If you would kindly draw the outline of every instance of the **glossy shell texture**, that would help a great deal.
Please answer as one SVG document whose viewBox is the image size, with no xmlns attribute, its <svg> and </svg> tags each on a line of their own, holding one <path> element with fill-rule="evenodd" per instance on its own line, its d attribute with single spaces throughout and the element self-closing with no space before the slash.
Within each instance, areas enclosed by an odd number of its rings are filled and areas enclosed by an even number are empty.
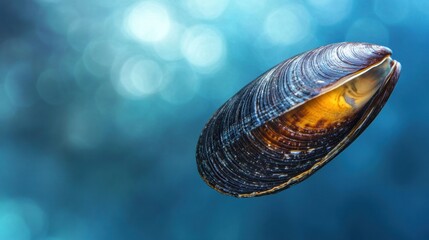
<svg viewBox="0 0 429 240">
<path fill-rule="evenodd" d="M 301 181 L 309 176 L 332 159 L 353 141 L 371 122 L 383 107 L 399 78 L 400 64 L 390 58 L 391 52 L 387 47 L 364 43 L 338 43 L 321 47 L 293 57 L 279 64 L 244 87 L 216 111 L 203 130 L 198 142 L 196 155 L 198 170 L 204 181 L 210 186 L 222 193 L 238 197 L 251 197 L 274 193 Z M 328 120 L 321 116 L 314 125 L 310 125 L 311 117 L 306 108 L 311 105 L 318 106 L 314 101 L 353 79 L 382 64 L 386 70 L 384 74 L 370 73 L 380 82 L 362 106 L 347 115 L 341 110 L 326 110 L 332 112 Z M 347 103 L 356 104 L 343 97 Z M 312 110 L 318 116 L 320 110 Z"/>
</svg>

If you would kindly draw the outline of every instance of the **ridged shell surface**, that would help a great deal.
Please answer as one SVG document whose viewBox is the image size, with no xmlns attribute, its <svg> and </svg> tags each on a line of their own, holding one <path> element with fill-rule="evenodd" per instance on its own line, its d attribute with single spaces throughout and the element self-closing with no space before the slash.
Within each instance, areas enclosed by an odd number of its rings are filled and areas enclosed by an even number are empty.
<svg viewBox="0 0 429 240">
<path fill-rule="evenodd" d="M 381 85 L 362 109 L 331 124 L 321 120 L 313 127 L 298 123 L 305 117 L 306 110 L 295 110 L 300 106 L 304 106 L 334 88 L 347 78 L 381 63 L 391 55 L 391 51 L 385 47 L 364 43 L 340 43 L 329 45 L 298 55 L 279 64 L 248 84 L 216 111 L 203 130 L 198 142 L 196 156 L 199 173 L 208 185 L 221 192 L 238 197 L 249 197 L 269 194 L 286 188 L 306 178 L 338 154 L 360 134 L 379 112 L 390 95 L 399 76 L 400 64 L 392 60 L 385 64 L 392 69 L 381 80 Z"/>
</svg>

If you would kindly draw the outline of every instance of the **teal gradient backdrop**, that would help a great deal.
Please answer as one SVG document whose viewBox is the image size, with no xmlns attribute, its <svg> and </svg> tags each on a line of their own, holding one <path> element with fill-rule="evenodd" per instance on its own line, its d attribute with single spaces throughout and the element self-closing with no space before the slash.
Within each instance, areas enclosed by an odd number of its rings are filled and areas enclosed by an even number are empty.
<svg viewBox="0 0 429 240">
<path fill-rule="evenodd" d="M 429 239 L 429 140 L 429 87 L 427 62 L 429 37 L 429 2 L 425 0 L 375 0 L 371 1 L 333 0 L 276 1 L 272 0 L 159 0 L 136 1 L 128 0 L 15 0 L 0 2 L 0 239 L 27 240 L 208 239 Z M 390 99 L 376 120 L 354 143 L 329 164 L 303 183 L 277 194 L 253 199 L 237 199 L 220 194 L 208 187 L 199 177 L 195 160 L 196 143 L 203 126 L 217 108 L 242 87 L 278 62 L 302 52 L 319 46 L 341 41 L 363 41 L 387 46 L 393 50 L 393 57 L 402 63 L 402 75 Z"/>
</svg>

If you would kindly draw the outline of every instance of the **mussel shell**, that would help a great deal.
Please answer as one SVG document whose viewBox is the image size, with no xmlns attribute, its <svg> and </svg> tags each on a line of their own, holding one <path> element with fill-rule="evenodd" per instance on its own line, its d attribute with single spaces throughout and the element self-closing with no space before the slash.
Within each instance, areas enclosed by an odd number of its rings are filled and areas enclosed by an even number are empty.
<svg viewBox="0 0 429 240">
<path fill-rule="evenodd" d="M 400 64 L 396 62 L 394 69 L 389 75 L 363 110 L 349 121 L 346 126 L 338 130 L 334 129 L 327 139 L 319 140 L 308 133 L 308 143 L 296 143 L 294 139 L 280 144 L 273 149 L 261 140 L 270 128 L 281 128 L 279 118 L 292 109 L 324 93 L 331 86 L 338 84 L 339 80 L 352 75 L 382 61 L 391 54 L 391 50 L 381 46 L 364 43 L 338 43 L 321 47 L 311 51 L 293 57 L 279 64 L 256 79 L 243 88 L 216 111 L 203 130 L 198 142 L 196 156 L 199 173 L 206 183 L 220 192 L 239 197 L 249 197 L 269 194 L 286 188 L 293 184 L 303 180 L 329 161 L 339 153 L 348 145 L 366 128 L 379 112 L 389 97 L 398 79 L 400 70 Z M 308 151 L 302 151 L 302 144 L 308 144 L 312 142 L 319 142 L 316 148 L 312 146 L 304 146 Z M 301 151 L 293 151 L 298 146 Z"/>
</svg>

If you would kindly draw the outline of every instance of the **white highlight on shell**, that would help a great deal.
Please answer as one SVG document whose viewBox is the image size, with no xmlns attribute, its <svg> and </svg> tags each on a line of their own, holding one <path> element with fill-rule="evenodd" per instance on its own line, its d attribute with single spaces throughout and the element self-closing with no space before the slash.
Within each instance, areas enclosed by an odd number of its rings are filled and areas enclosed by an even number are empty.
<svg viewBox="0 0 429 240">
<path fill-rule="evenodd" d="M 206 26 L 202 25 L 198 25 L 188 29 L 185 33 L 181 43 L 181 49 L 183 54 L 189 63 L 199 68 L 206 69 L 210 69 L 216 67 L 222 60 L 225 56 L 226 52 L 226 48 L 224 40 L 222 34 L 213 28 Z"/>
<path fill-rule="evenodd" d="M 198 18 L 207 19 L 214 19 L 220 16 L 225 10 L 228 5 L 229 1 L 230 0 L 187 0 L 185 4 L 188 9 L 189 13 Z"/>
<path fill-rule="evenodd" d="M 298 42 L 304 39 L 310 34 L 312 26 L 311 20 L 311 16 L 303 6 L 298 4 L 288 4 L 274 10 L 268 15 L 265 21 L 264 28 L 264 32 L 269 41 L 275 44 L 279 44 L 290 45 Z"/>
<path fill-rule="evenodd" d="M 323 25 L 334 25 L 344 20 L 350 13 L 352 5 L 352 0 L 308 0 L 309 5 L 315 9 L 311 12 L 317 17 L 317 23 Z"/>
<path fill-rule="evenodd" d="M 144 42 L 156 42 L 162 40 L 168 33 L 170 29 L 171 21 L 170 16 L 167 10 L 163 4 L 153 1 L 144 1 L 135 5 L 128 14 L 126 18 L 125 25 L 126 28 L 131 35 L 138 40 Z"/>
<path fill-rule="evenodd" d="M 291 150 L 290 153 L 291 154 L 296 156 L 297 155 L 301 154 L 302 151 L 298 150 Z"/>
</svg>

